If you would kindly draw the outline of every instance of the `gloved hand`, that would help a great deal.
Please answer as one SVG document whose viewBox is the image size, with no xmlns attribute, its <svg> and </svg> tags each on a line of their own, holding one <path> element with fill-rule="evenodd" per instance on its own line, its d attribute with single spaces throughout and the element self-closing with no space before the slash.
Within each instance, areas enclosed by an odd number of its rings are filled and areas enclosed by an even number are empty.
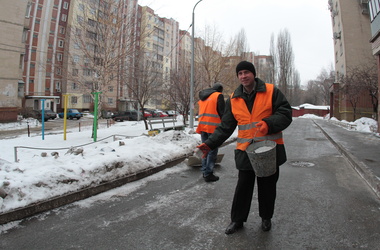
<svg viewBox="0 0 380 250">
<path fill-rule="evenodd" d="M 261 121 L 257 123 L 256 126 L 257 128 L 258 126 L 259 131 L 265 135 L 268 133 L 269 128 L 266 122 L 265 121 Z"/>
<path fill-rule="evenodd" d="M 208 151 L 212 151 L 211 150 L 207 144 L 203 143 L 200 145 L 196 147 L 199 148 L 202 152 L 203 153 L 202 158 L 206 158 L 208 153 L 210 152 Z"/>
</svg>

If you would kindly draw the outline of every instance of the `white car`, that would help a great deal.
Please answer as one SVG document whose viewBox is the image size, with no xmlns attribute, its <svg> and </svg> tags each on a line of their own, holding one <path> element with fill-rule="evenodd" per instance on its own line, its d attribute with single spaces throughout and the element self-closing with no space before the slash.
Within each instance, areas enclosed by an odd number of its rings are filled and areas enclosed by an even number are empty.
<svg viewBox="0 0 380 250">
<path fill-rule="evenodd" d="M 165 112 L 170 116 L 178 116 L 179 114 L 179 112 L 178 111 L 170 110 Z"/>
</svg>

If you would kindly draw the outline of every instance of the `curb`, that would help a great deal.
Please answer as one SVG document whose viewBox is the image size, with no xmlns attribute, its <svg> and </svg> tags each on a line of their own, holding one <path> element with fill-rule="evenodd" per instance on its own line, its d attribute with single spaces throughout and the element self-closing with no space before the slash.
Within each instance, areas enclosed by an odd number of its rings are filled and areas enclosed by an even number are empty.
<svg viewBox="0 0 380 250">
<path fill-rule="evenodd" d="M 23 208 L 18 209 L 1 214 L 0 215 L 0 225 L 19 220 L 32 216 L 36 214 L 48 211 L 80 200 L 82 200 L 98 194 L 121 186 L 131 182 L 136 181 L 154 174 L 159 172 L 163 170 L 174 166 L 185 160 L 189 156 L 185 155 L 185 156 L 175 159 L 163 165 L 153 168 L 144 170 L 115 180 L 103 183 L 97 186 L 85 188 L 78 191 L 44 201 L 32 204 Z"/>
<path fill-rule="evenodd" d="M 313 120 L 314 124 L 318 126 L 322 132 L 326 137 L 338 150 L 349 162 L 350 164 L 354 169 L 365 181 L 374 192 L 379 199 L 380 197 L 380 181 L 370 168 L 369 168 L 362 162 L 356 157 L 349 152 L 341 145 L 332 139 L 324 129 L 320 126 Z"/>
</svg>

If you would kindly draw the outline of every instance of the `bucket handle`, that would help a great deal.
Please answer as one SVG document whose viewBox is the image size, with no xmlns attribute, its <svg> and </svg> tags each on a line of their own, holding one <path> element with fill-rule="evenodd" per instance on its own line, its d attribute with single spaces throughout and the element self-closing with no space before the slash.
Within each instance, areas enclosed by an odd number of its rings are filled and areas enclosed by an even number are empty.
<svg viewBox="0 0 380 250">
<path fill-rule="evenodd" d="M 256 136 L 256 135 L 259 130 L 260 129 L 257 129 L 252 139 L 251 144 L 255 142 L 257 142 L 256 138 L 255 140 Z M 256 126 L 255 125 L 255 127 L 256 127 Z"/>
</svg>

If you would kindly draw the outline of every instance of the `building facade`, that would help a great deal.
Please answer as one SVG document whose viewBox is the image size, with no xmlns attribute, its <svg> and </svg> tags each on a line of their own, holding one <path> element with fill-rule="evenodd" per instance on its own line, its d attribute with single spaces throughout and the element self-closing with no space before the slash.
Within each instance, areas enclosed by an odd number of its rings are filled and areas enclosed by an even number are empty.
<svg viewBox="0 0 380 250">
<path fill-rule="evenodd" d="M 24 95 L 24 80 L 22 76 L 23 72 L 25 55 L 25 44 L 29 26 L 29 11 L 31 7 L 27 0 L 14 1 L 12 0 L 6 0 L 1 2 L 0 15 L 0 34 L 1 32 L 0 41 L 0 122 L 4 122 L 15 121 L 22 105 L 22 99 Z"/>
<path fill-rule="evenodd" d="M 30 8 L 28 16 L 29 22 L 28 33 L 26 36 L 26 51 L 23 76 L 25 84 L 25 94 L 23 107 L 27 109 L 41 110 L 44 103 L 46 109 L 50 109 L 56 112 L 61 100 L 63 73 L 64 67 L 64 58 L 66 33 L 70 4 L 70 0 L 29 0 Z"/>
<path fill-rule="evenodd" d="M 372 36 L 370 41 L 372 46 L 372 52 L 375 57 L 377 62 L 377 66 L 378 78 L 379 79 L 380 79 L 380 14 L 380 0 L 370 0 L 369 3 L 369 9 L 371 25 L 371 36 Z M 380 111 L 378 107 L 378 132 L 380 132 Z M 379 91 L 377 92 L 378 100 L 380 100 L 380 95 Z M 378 80 L 378 91 L 379 89 L 380 89 L 380 81 Z"/>
<path fill-rule="evenodd" d="M 368 9 L 368 1 L 358 0 L 329 0 L 328 2 L 332 20 L 333 36 L 335 59 L 335 66 L 336 76 L 335 83 L 331 86 L 330 95 L 331 116 L 341 120 L 352 121 L 361 117 L 374 117 L 373 105 L 364 86 L 360 89 L 361 82 L 356 83 L 355 89 L 347 83 L 354 72 L 360 72 L 370 67 L 375 64 L 375 59 L 372 54 L 372 49 L 369 41 L 371 37 L 370 20 Z"/>
</svg>

